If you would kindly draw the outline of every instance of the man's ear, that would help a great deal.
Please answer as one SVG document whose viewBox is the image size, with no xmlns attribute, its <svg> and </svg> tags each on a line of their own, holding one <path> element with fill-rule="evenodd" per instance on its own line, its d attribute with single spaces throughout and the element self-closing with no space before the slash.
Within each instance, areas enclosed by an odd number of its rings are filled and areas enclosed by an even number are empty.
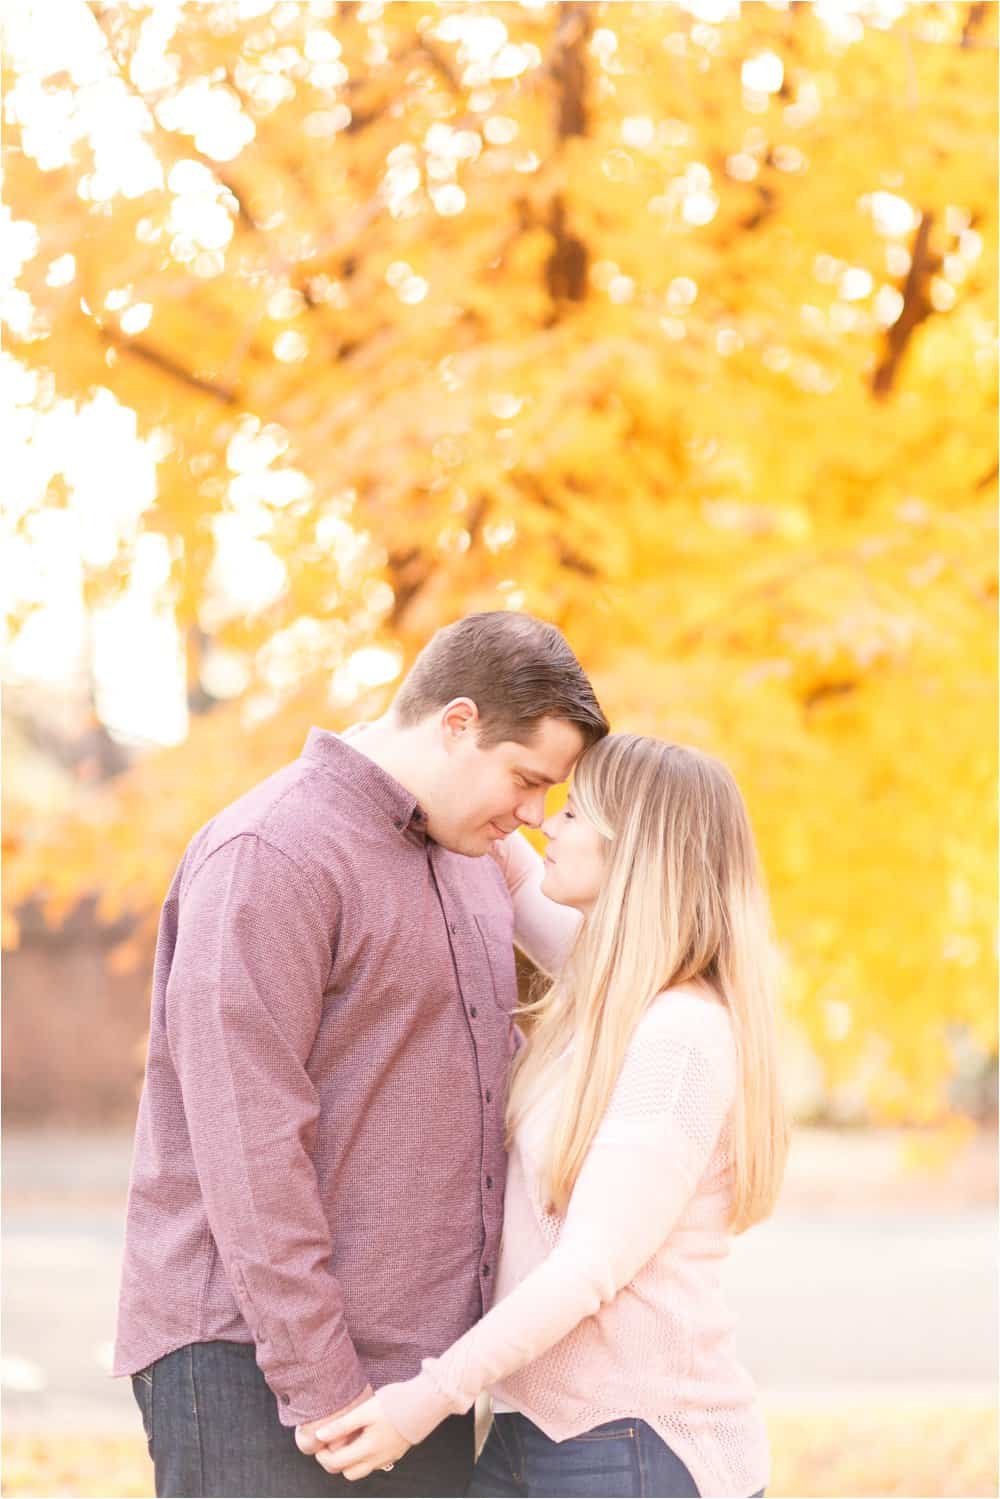
<svg viewBox="0 0 1000 1499">
<path fill-rule="evenodd" d="M 454 744 L 470 734 L 474 735 L 479 723 L 479 714 L 477 706 L 470 698 L 463 697 L 455 699 L 448 703 L 442 713 L 441 722 L 446 744 Z"/>
</svg>

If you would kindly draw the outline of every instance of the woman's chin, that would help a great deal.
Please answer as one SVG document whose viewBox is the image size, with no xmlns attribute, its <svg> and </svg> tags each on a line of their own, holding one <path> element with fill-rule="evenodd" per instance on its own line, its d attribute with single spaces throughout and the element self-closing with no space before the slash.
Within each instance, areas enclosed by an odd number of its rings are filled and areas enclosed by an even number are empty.
<svg viewBox="0 0 1000 1499">
<path fill-rule="evenodd" d="M 560 883 L 557 875 L 553 876 L 550 870 L 546 868 L 539 886 L 541 892 L 546 898 L 555 903 L 576 911 L 581 915 L 586 915 L 589 906 L 582 905 L 578 896 L 571 894 L 560 888 Z"/>
</svg>

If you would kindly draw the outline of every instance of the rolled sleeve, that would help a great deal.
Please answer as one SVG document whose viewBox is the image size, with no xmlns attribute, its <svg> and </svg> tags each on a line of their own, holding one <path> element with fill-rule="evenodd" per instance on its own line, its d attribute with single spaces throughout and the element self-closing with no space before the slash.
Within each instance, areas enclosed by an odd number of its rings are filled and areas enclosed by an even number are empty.
<svg viewBox="0 0 1000 1499">
<path fill-rule="evenodd" d="M 312 1155 L 320 1102 L 307 1065 L 322 1013 L 323 997 L 331 969 L 333 919 L 305 871 L 293 859 L 255 834 L 244 834 L 225 843 L 200 866 L 182 892 L 177 940 L 166 991 L 167 1034 L 209 1225 L 238 1304 L 255 1341 L 258 1364 L 276 1396 L 280 1420 L 288 1426 L 336 1412 L 362 1392 L 367 1382 L 347 1328 L 341 1287 L 330 1269 L 332 1234 L 320 1198 Z"/>
</svg>

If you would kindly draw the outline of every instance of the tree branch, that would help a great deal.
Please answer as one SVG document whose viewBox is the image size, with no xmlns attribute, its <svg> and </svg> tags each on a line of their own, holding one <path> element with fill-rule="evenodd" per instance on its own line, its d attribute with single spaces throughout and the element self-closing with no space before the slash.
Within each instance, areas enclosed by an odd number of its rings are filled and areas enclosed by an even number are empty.
<svg viewBox="0 0 1000 1499">
<path fill-rule="evenodd" d="M 978 0 L 970 5 L 963 28 L 960 45 L 963 49 L 967 49 L 976 43 L 976 35 L 986 17 L 988 6 L 985 0 Z"/>
<path fill-rule="evenodd" d="M 438 46 L 428 38 L 426 34 L 420 34 L 416 44 L 417 50 L 429 60 L 435 70 L 446 83 L 451 91 L 458 97 L 464 97 L 461 81 L 456 74 L 449 60 Z"/>
<path fill-rule="evenodd" d="M 917 231 L 911 255 L 911 263 L 903 294 L 904 306 L 899 318 L 887 331 L 885 352 L 872 378 L 872 391 L 877 400 L 885 399 L 893 386 L 903 354 L 914 332 L 933 310 L 928 291 L 935 264 L 929 248 L 930 234 L 934 219 L 933 213 L 924 211 Z"/>
<path fill-rule="evenodd" d="M 587 79 L 585 49 L 592 23 L 588 5 L 577 3 L 563 3 L 560 7 L 560 16 L 556 31 L 556 51 L 549 68 L 558 88 L 558 108 L 557 131 L 560 140 L 587 134 L 588 120 L 586 90 Z"/>
<path fill-rule="evenodd" d="M 585 299 L 587 284 L 588 252 L 585 243 L 569 231 L 564 199 L 560 193 L 552 201 L 548 226 L 555 242 L 545 268 L 547 290 L 554 306 L 566 301 L 581 302 Z"/>
<path fill-rule="evenodd" d="M 165 128 L 158 119 L 146 96 L 135 87 L 116 54 L 106 22 L 115 14 L 114 8 L 97 0 L 89 0 L 88 7 L 105 40 L 109 55 L 121 80 L 133 98 L 140 100 L 146 108 L 157 134 L 181 148 L 187 157 L 198 161 L 233 198 L 236 204 L 238 217 L 245 227 L 259 234 L 261 228 L 250 212 L 240 189 L 229 176 L 220 169 L 218 163 L 197 148 L 192 137 L 185 134 L 183 142 L 178 139 L 178 134 Z"/>
<path fill-rule="evenodd" d="M 102 340 L 115 348 L 117 352 L 139 359 L 201 394 L 206 395 L 224 405 L 237 405 L 239 401 L 236 390 L 196 374 L 179 363 L 170 356 L 135 339 L 122 337 L 111 328 L 101 327 L 98 332 Z"/>
<path fill-rule="evenodd" d="M 555 53 L 548 67 L 557 87 L 557 139 L 559 148 L 570 138 L 586 136 L 588 124 L 586 46 L 592 24 L 589 7 L 578 3 L 561 4 L 555 40 Z M 586 244 L 570 231 L 565 201 L 560 192 L 551 201 L 548 227 L 555 243 L 545 266 L 546 287 L 552 304 L 550 323 L 558 321 L 561 306 L 568 302 L 582 302 L 586 295 L 589 254 Z"/>
</svg>

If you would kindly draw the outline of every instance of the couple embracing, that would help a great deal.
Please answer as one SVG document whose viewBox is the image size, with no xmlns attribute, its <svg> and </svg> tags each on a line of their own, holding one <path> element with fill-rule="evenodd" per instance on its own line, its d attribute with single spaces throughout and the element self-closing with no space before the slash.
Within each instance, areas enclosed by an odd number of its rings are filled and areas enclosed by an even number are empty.
<svg viewBox="0 0 1000 1499">
<path fill-rule="evenodd" d="M 737 1360 L 719 1273 L 731 1237 L 769 1215 L 780 1187 L 787 1139 L 778 1083 L 767 905 L 744 803 L 729 771 L 706 754 L 650 738 L 612 733 L 581 667 L 558 630 L 526 615 L 487 612 L 442 629 L 418 657 L 385 717 L 339 735 L 313 729 L 299 758 L 219 814 L 192 839 L 165 899 L 157 947 L 147 1063 L 131 1176 L 115 1371 L 132 1376 L 161 1495 L 759 1495 L 768 1480 L 768 1439 L 751 1380 Z M 515 944 L 548 976 L 544 992 L 516 1015 Z M 492 1427 L 476 1459 L 473 1406 L 483 1391 L 492 1395 Z M 546 820 L 546 791 L 573 777 L 566 806 Z M 544 861 L 517 830 L 540 827 L 548 843 Z"/>
</svg>

